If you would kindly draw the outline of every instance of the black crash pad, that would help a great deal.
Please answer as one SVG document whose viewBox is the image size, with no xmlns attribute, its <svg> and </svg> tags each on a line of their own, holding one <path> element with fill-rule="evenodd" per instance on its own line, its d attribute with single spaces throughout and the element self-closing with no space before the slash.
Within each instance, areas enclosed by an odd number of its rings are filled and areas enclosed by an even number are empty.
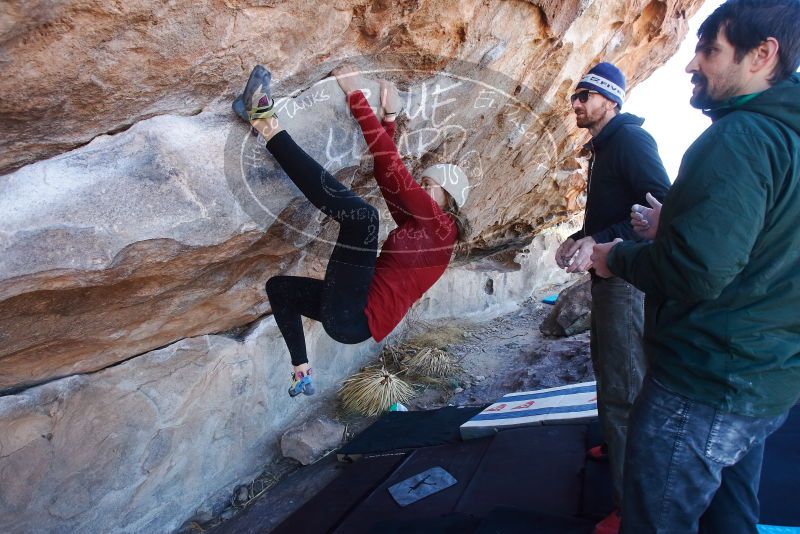
<svg viewBox="0 0 800 534">
<path fill-rule="evenodd" d="M 476 534 L 591 534 L 594 529 L 595 521 L 577 518 L 558 516 L 545 513 L 501 507 L 493 510 L 477 529 Z"/>
<path fill-rule="evenodd" d="M 373 532 L 380 533 L 379 524 L 394 521 L 435 519 L 445 517 L 453 511 L 462 493 L 467 486 L 486 451 L 491 440 L 487 438 L 466 442 L 419 449 L 415 450 L 385 482 L 379 486 L 346 518 L 335 532 L 341 534 L 349 534 Z M 458 482 L 453 486 L 405 507 L 400 507 L 389 494 L 388 487 L 435 466 L 441 467 L 451 474 Z"/>
<path fill-rule="evenodd" d="M 405 458 L 404 454 L 363 457 L 360 461 L 346 466 L 341 474 L 322 490 L 291 515 L 273 531 L 273 534 L 312 534 L 332 532 L 352 510 L 358 506 L 375 488 L 389 477 Z"/>
<path fill-rule="evenodd" d="M 421 447 L 424 440 L 445 440 L 448 444 L 416 449 L 408 454 L 369 456 L 347 467 L 342 474 L 274 531 L 296 534 L 329 532 L 356 534 L 363 532 L 417 534 L 437 533 L 482 534 L 528 532 L 535 534 L 587 532 L 593 522 L 611 510 L 608 463 L 586 461 L 585 449 L 601 441 L 597 424 L 542 426 L 505 430 L 490 438 L 452 443 L 458 440 L 458 419 L 471 417 L 470 413 L 451 408 L 437 414 L 412 417 L 399 413 L 381 419 L 382 425 L 374 428 L 375 435 L 360 450 L 365 452 L 374 447 L 403 448 Z M 762 509 L 761 523 L 785 526 L 800 526 L 800 507 L 796 506 L 794 496 L 800 492 L 800 408 L 795 406 L 786 424 L 767 440 L 759 497 Z M 403 508 L 397 505 L 387 491 L 388 486 L 435 466 L 443 467 L 459 481 L 456 485 Z M 436 421 L 438 416 L 450 421 L 437 429 L 434 422 L 422 439 L 414 434 L 416 421 Z M 386 441 L 380 436 L 387 428 L 394 429 Z M 246 532 L 259 532 L 257 525 Z"/>
<path fill-rule="evenodd" d="M 800 405 L 796 405 L 792 410 L 785 424 L 766 440 L 759 495 L 760 507 L 760 523 L 769 525 L 790 526 L 800 526 L 800 506 L 798 506 L 798 495 L 800 495 Z"/>
<path fill-rule="evenodd" d="M 551 426 L 536 426 L 504 430 L 495 435 L 475 474 L 456 508 L 457 512 L 487 517 L 494 508 L 507 507 L 569 517 L 576 516 L 580 511 L 580 501 L 586 443 L 586 427 L 582 425 L 555 425 Z"/>
<path fill-rule="evenodd" d="M 383 534 L 473 534 L 482 521 L 477 518 L 454 513 L 436 518 L 427 517 L 423 518 L 397 519 L 381 520 L 374 525 L 372 532 Z"/>
<path fill-rule="evenodd" d="M 338 453 L 339 458 L 366 454 L 410 449 L 461 442 L 459 426 L 481 411 L 485 406 L 478 407 L 445 407 L 437 410 L 406 412 L 388 412 L 341 449 Z"/>
</svg>

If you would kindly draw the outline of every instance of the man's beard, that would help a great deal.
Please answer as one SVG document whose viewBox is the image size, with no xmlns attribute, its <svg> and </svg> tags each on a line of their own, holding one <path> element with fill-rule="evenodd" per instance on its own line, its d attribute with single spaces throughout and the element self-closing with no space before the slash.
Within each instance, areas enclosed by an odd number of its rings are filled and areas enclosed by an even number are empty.
<svg viewBox="0 0 800 534">
<path fill-rule="evenodd" d="M 694 85 L 698 88 L 698 92 L 690 97 L 690 105 L 698 109 L 714 109 L 737 94 L 741 86 L 739 71 L 735 66 L 731 66 L 728 70 L 716 77 L 715 90 L 716 94 L 712 96 L 709 91 L 709 82 L 706 77 L 698 73 L 693 74 L 691 80 Z"/>
<path fill-rule="evenodd" d="M 709 96 L 708 91 L 708 79 L 696 73 L 692 75 L 691 81 L 694 87 L 698 88 L 698 93 L 693 93 L 690 99 L 690 105 L 695 108 L 700 109 L 710 109 L 716 106 L 716 101 Z"/>
<path fill-rule="evenodd" d="M 585 128 L 587 129 L 592 127 L 596 124 L 602 119 L 602 115 L 598 116 L 593 116 L 588 113 L 584 113 L 581 117 L 576 115 L 576 125 L 580 128 Z"/>
</svg>

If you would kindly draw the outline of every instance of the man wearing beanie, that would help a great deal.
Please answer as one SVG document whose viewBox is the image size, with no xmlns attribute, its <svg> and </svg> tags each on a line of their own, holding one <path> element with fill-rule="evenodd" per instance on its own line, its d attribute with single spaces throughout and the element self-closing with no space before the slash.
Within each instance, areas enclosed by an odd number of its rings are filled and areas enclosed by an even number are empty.
<svg viewBox="0 0 800 534">
<path fill-rule="evenodd" d="M 599 63 L 583 77 L 571 99 L 578 127 L 588 129 L 593 137 L 584 147 L 591 152 L 587 190 L 587 199 L 583 228 L 568 238 L 556 251 L 556 263 L 568 272 L 582 272 L 592 268 L 590 257 L 594 244 L 610 242 L 617 238 L 628 240 L 639 239 L 631 227 L 630 212 L 632 204 L 647 205 L 646 196 L 648 192 L 660 201 L 666 196 L 670 183 L 653 139 L 642 127 L 643 119 L 620 111 L 625 97 L 626 79 L 619 69 L 610 63 Z M 611 469 L 614 501 L 618 509 L 622 502 L 623 469 L 629 413 L 642 385 L 646 364 L 642 341 L 644 322 L 644 294 L 621 278 L 601 279 L 592 273 L 591 354 L 597 383 L 599 416 L 607 445 L 607 454 Z M 595 533 L 602 534 L 617 532 L 621 522 L 616 511 L 597 525 Z M 605 457 L 605 447 L 589 450 L 589 457 Z"/>
</svg>

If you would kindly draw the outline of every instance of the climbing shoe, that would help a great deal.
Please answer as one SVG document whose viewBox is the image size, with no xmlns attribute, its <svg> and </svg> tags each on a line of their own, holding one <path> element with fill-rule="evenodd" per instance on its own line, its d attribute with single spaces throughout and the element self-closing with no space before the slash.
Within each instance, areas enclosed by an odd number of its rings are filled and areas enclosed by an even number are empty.
<svg viewBox="0 0 800 534">
<path fill-rule="evenodd" d="M 302 393 L 306 395 L 313 395 L 315 392 L 315 388 L 312 382 L 311 376 L 311 369 L 309 368 L 304 375 L 303 371 L 291 372 L 291 385 L 288 392 L 291 397 L 294 397 Z"/>
<path fill-rule="evenodd" d="M 618 510 L 614 510 L 604 519 L 595 525 L 595 528 L 592 534 L 618 534 L 621 526 L 621 518 Z"/>
<path fill-rule="evenodd" d="M 603 444 L 593 447 L 588 450 L 586 454 L 587 458 L 597 461 L 608 461 L 608 446 L 605 442 Z"/>
<path fill-rule="evenodd" d="M 244 90 L 243 94 L 236 98 L 232 105 L 234 112 L 243 120 L 249 124 L 253 120 L 261 119 L 270 117 L 274 115 L 274 103 L 269 94 L 271 74 L 266 68 L 261 65 L 256 65 L 253 69 Z"/>
</svg>

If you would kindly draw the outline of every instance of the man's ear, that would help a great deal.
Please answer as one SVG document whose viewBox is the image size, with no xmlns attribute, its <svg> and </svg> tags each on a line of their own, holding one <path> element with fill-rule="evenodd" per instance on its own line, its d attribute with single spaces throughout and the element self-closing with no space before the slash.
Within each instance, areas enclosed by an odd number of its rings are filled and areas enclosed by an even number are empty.
<svg viewBox="0 0 800 534">
<path fill-rule="evenodd" d="M 778 55 L 780 46 L 778 41 L 773 37 L 768 37 L 757 46 L 751 53 L 750 72 L 755 73 L 766 72 L 767 76 L 771 77 L 778 63 L 779 59 Z"/>
</svg>

